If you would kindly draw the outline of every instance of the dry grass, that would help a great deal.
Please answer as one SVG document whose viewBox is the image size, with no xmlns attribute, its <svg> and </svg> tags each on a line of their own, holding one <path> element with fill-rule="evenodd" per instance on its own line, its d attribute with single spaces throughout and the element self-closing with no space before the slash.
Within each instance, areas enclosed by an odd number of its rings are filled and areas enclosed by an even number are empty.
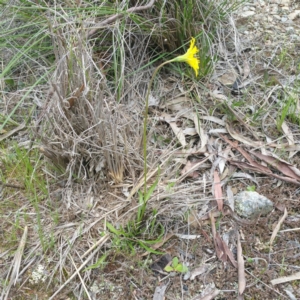
<svg viewBox="0 0 300 300">
<path fill-rule="evenodd" d="M 278 86 L 260 76 L 263 59 L 244 51 L 248 41 L 241 40 L 231 11 L 214 4 L 209 1 L 193 1 L 198 5 L 185 12 L 178 1 L 150 1 L 148 6 L 138 11 L 127 9 L 146 5 L 142 1 L 119 2 L 113 5 L 110 1 L 98 3 L 98 10 L 92 9 L 92 3 L 86 1 L 76 5 L 71 3 L 69 8 L 57 2 L 56 10 L 47 2 L 39 12 L 47 21 L 45 33 L 52 46 L 52 64 L 43 56 L 33 62 L 27 60 L 22 69 L 8 71 L 1 78 L 3 103 L 1 110 L 7 131 L 23 123 L 24 113 L 28 115 L 25 121 L 26 131 L 11 132 L 11 140 L 3 139 L 2 150 L 1 178 L 3 182 L 1 213 L 3 220 L 0 257 L 1 262 L 2 292 L 2 299 L 32 299 L 31 290 L 41 299 L 122 299 L 152 299 L 157 279 L 151 271 L 150 265 L 159 258 L 158 254 L 142 258 L 143 247 L 137 247 L 139 241 L 155 240 L 163 227 L 164 233 L 182 233 L 188 236 L 202 234 L 203 244 L 200 248 L 197 241 L 180 239 L 160 245 L 158 250 L 191 263 L 190 268 L 214 260 L 213 254 L 204 251 L 213 249 L 210 227 L 202 223 L 204 214 L 215 209 L 216 183 L 213 174 L 219 172 L 225 199 L 225 186 L 242 191 L 254 183 L 265 193 L 266 177 L 261 178 L 253 171 L 238 172 L 228 161 L 242 161 L 241 154 L 219 137 L 221 133 L 242 144 L 249 153 L 254 149 L 270 150 L 296 165 L 298 159 L 282 148 L 282 144 L 297 147 L 298 127 L 293 123 L 288 123 L 294 139 L 293 145 L 281 130 L 279 110 L 285 106 L 277 99 L 283 95 L 287 101 L 292 93 L 281 80 Z M 151 94 L 152 98 L 149 112 L 147 148 L 147 186 L 155 185 L 155 190 L 150 194 L 142 224 L 137 224 L 138 236 L 119 234 L 107 230 L 107 221 L 120 231 L 135 220 L 140 207 L 138 193 L 143 194 L 144 174 L 143 144 L 142 139 L 145 99 L 149 79 L 155 66 L 167 57 L 184 51 L 184 45 L 191 36 L 196 36 L 201 47 L 201 81 L 195 80 L 184 66 L 174 65 L 162 70 L 156 79 Z M 199 287 L 194 281 L 190 296 L 185 295 L 183 277 L 177 276 L 169 293 L 175 299 L 190 299 L 199 293 Z M 220 79 L 228 70 L 237 72 L 244 86 L 242 92 L 220 83 Z M 17 76 L 26 78 L 26 88 L 21 88 L 15 84 Z M 289 198 L 297 194 L 298 189 L 283 182 L 285 188 L 291 191 Z M 217 286 L 234 296 L 236 287 Z M 219 232 L 227 230 L 228 217 L 220 226 Z M 2 58 L 9 62 L 16 52 L 12 52 Z M 189 261 L 188 252 L 195 254 L 196 260 Z M 217 261 L 206 276 L 211 277 L 216 266 Z M 33 78 L 33 85 L 28 74 L 32 68 Z M 12 81 L 7 81 L 7 74 L 15 76 Z M 130 249 L 128 241 L 133 243 L 135 249 Z M 193 22 L 186 23 L 187 14 Z M 246 142 L 252 137 L 253 146 Z M 249 257 L 254 253 L 247 247 Z M 18 145 L 12 147 L 13 139 Z"/>
</svg>

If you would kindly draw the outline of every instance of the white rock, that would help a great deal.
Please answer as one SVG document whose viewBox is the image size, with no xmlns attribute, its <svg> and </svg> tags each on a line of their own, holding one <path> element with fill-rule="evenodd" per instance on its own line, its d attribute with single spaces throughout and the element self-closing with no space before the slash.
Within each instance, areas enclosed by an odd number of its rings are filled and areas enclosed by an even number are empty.
<svg viewBox="0 0 300 300">
<path fill-rule="evenodd" d="M 296 19 L 299 15 L 300 14 L 300 10 L 295 10 L 294 12 L 288 15 L 288 17 L 291 21 L 292 20 Z"/>
<path fill-rule="evenodd" d="M 273 202 L 269 200 L 269 199 L 262 195 L 261 195 L 254 191 L 244 191 L 235 195 L 234 200 L 234 206 L 236 213 L 243 217 L 251 219 L 253 219 L 261 215 L 267 215 L 273 208 Z"/>
<path fill-rule="evenodd" d="M 241 12 L 241 17 L 247 18 L 246 17 L 252 16 L 256 13 L 253 11 L 246 11 L 242 13 Z"/>
</svg>

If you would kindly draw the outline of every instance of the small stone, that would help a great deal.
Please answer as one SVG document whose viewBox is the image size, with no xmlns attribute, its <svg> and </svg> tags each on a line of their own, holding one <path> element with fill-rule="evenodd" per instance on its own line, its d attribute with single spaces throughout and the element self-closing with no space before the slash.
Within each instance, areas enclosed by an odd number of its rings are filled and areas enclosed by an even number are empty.
<svg viewBox="0 0 300 300">
<path fill-rule="evenodd" d="M 234 198 L 234 204 L 236 213 L 240 216 L 249 219 L 254 219 L 260 216 L 261 215 L 265 215 L 272 211 L 273 207 L 273 202 L 264 196 L 259 194 L 259 193 L 251 191 L 245 191 L 238 193 Z"/>
<path fill-rule="evenodd" d="M 241 12 L 241 17 L 247 17 L 252 16 L 256 13 L 253 11 L 252 11 L 248 10 L 250 11 L 246 11 L 242 13 Z"/>
<path fill-rule="evenodd" d="M 288 18 L 289 17 L 283 16 L 281 19 L 282 24 L 283 23 L 287 22 Z"/>
</svg>

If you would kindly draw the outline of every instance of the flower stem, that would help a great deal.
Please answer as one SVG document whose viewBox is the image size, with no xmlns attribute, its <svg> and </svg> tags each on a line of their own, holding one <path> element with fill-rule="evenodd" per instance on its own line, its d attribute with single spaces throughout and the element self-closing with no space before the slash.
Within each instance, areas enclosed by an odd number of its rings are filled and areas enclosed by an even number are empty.
<svg viewBox="0 0 300 300">
<path fill-rule="evenodd" d="M 148 118 L 149 98 L 151 90 L 151 89 L 154 79 L 160 69 L 165 65 L 173 61 L 172 59 L 161 64 L 155 69 L 149 82 L 147 91 L 146 96 L 146 103 L 144 115 L 143 134 L 143 148 L 144 168 L 144 197 L 146 196 L 147 188 L 147 126 Z"/>
</svg>

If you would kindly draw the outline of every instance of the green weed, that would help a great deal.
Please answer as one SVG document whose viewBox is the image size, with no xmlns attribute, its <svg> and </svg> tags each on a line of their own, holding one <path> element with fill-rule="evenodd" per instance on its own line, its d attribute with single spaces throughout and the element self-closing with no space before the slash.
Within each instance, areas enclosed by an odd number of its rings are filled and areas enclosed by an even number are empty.
<svg viewBox="0 0 300 300">
<path fill-rule="evenodd" d="M 14 145 L 14 151 L 5 157 L 2 161 L 6 171 L 2 175 L 2 179 L 4 183 L 11 178 L 12 178 L 19 183 L 20 187 L 24 187 L 24 194 L 34 209 L 35 213 L 35 221 L 37 228 L 37 230 L 44 252 L 53 244 L 53 237 L 51 243 L 51 235 L 48 239 L 44 234 L 44 230 L 41 218 L 40 203 L 48 197 L 48 190 L 44 176 L 41 172 L 40 167 L 41 163 L 40 159 L 40 155 L 37 149 L 29 151 L 18 146 L 19 145 Z M 14 226 L 16 229 L 18 222 Z M 15 234 L 13 230 L 12 235 Z M 15 220 L 19 220 L 19 216 L 18 218 Z"/>
<path fill-rule="evenodd" d="M 249 191 L 255 192 L 254 191 L 256 190 L 256 186 L 254 185 L 250 185 L 252 186 L 247 186 L 246 190 Z"/>
<path fill-rule="evenodd" d="M 158 183 L 158 177 L 156 180 L 146 192 L 145 194 L 139 191 L 139 204 L 135 220 L 130 221 L 124 228 L 121 225 L 118 229 L 114 226 L 108 222 L 105 223 L 108 229 L 114 236 L 114 243 L 117 248 L 128 253 L 135 254 L 137 246 L 142 248 L 147 251 L 153 253 L 161 253 L 151 248 L 151 245 L 155 244 L 161 241 L 164 234 L 164 229 L 161 224 L 157 224 L 156 219 L 157 210 L 152 211 L 152 216 L 148 225 L 147 224 L 146 211 L 147 203 L 156 187 Z M 153 238 L 154 236 L 158 236 L 157 238 Z"/>
<path fill-rule="evenodd" d="M 280 113 L 279 114 L 277 118 L 277 128 L 280 132 L 281 131 L 281 127 L 284 121 L 285 121 L 288 117 L 291 122 L 300 124 L 300 119 L 298 115 L 297 110 L 298 96 L 290 93 L 287 95 Z"/>
<path fill-rule="evenodd" d="M 179 261 L 177 257 L 174 257 L 172 260 L 172 261 L 171 265 L 168 265 L 163 269 L 167 272 L 173 272 L 186 273 L 188 270 L 187 266 L 183 265 L 184 264 L 179 263 Z"/>
</svg>

